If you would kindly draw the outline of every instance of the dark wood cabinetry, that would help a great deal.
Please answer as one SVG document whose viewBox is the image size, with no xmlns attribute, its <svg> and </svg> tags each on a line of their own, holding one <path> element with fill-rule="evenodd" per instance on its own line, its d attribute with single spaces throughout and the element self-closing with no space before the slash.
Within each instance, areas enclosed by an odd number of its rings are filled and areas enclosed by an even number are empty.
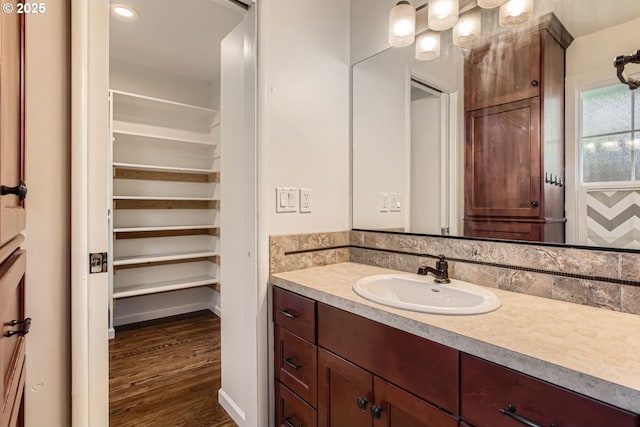
<svg viewBox="0 0 640 427">
<path fill-rule="evenodd" d="M 553 15 L 542 18 L 533 29 L 495 39 L 489 44 L 472 51 L 465 65 L 465 207 L 464 236 L 552 242 L 564 242 L 564 176 L 564 98 L 565 50 L 572 39 Z"/>
<path fill-rule="evenodd" d="M 638 415 L 620 409 L 417 336 L 278 288 L 274 288 L 275 356 L 275 407 L 276 425 L 282 427 L 517 427 L 523 425 L 556 425 L 562 427 L 640 427 Z M 509 410 L 535 424 L 525 424 L 502 412 Z M 290 330 L 297 329 L 312 340 L 307 340 Z"/>
<path fill-rule="evenodd" d="M 493 427 L 498 425 L 506 427 L 519 427 L 523 425 L 530 425 L 572 427 L 638 427 L 638 416 L 577 394 L 550 384 L 463 353 L 461 359 L 461 414 L 463 419 L 476 427 Z M 523 419 L 519 421 L 502 412 L 510 412 Z M 532 424 L 523 424 L 524 420 L 529 420 Z"/>
</svg>

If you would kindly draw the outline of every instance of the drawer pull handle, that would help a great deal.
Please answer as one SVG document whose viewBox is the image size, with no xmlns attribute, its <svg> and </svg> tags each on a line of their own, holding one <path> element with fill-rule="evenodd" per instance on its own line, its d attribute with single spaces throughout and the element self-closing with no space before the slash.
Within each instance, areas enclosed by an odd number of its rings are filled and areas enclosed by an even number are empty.
<svg viewBox="0 0 640 427">
<path fill-rule="evenodd" d="M 512 405 L 508 405 L 508 409 L 500 408 L 499 411 L 504 415 L 506 415 L 526 426 L 531 427 L 544 427 L 544 426 L 533 421 L 527 418 L 520 415 L 516 414 L 516 407 Z M 552 423 L 549 427 L 558 427 L 558 424 Z"/>
<path fill-rule="evenodd" d="M 12 321 L 5 324 L 9 326 L 23 325 L 23 329 L 17 330 L 12 330 L 5 332 L 4 336 L 9 337 L 16 335 L 24 335 L 28 334 L 31 326 L 32 319 L 28 317 L 21 321 L 16 320 L 12 320 Z"/>
<path fill-rule="evenodd" d="M 279 313 L 288 318 L 293 319 L 298 318 L 299 316 L 298 314 L 289 312 L 288 310 L 280 310 Z"/>
<path fill-rule="evenodd" d="M 377 405 L 373 405 L 371 408 L 371 411 L 373 418 L 378 419 L 381 417 L 382 409 L 383 408 Z"/>
<path fill-rule="evenodd" d="M 284 418 L 283 419 L 283 423 L 286 424 L 287 427 L 297 427 L 290 421 L 294 418 L 292 416 L 288 416 Z M 299 424 L 298 427 L 305 427 L 301 424 Z"/>
<path fill-rule="evenodd" d="M 365 411 L 368 403 L 369 403 L 368 399 L 364 397 L 358 397 L 356 400 L 356 402 L 357 406 L 360 410 Z"/>
<path fill-rule="evenodd" d="M 293 362 L 291 358 L 282 359 L 284 360 L 282 361 L 288 366 L 296 370 L 297 370 L 303 367 L 303 365 L 299 365 Z"/>
</svg>

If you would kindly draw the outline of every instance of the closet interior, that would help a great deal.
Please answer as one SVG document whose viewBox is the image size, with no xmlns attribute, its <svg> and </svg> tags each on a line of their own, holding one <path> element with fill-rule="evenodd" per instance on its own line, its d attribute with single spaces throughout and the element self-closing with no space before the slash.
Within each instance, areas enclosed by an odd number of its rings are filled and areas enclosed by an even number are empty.
<svg viewBox="0 0 640 427">
<path fill-rule="evenodd" d="M 117 326 L 207 309 L 220 315 L 220 189 L 225 180 L 220 175 L 220 58 L 220 41 L 243 19 L 244 9 L 226 0 L 192 0 L 181 2 L 162 0 L 128 0 L 125 5 L 133 11 L 123 16 L 113 12 L 117 4 L 111 3 L 109 62 L 109 92 L 111 147 L 109 160 L 112 171 L 109 192 L 111 210 L 109 223 L 110 337 L 114 337 Z"/>
</svg>

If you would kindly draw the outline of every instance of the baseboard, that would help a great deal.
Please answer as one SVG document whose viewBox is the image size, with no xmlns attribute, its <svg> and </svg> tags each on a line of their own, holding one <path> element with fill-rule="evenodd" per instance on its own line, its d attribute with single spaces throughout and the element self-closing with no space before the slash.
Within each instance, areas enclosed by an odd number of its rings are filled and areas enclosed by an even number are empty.
<svg viewBox="0 0 640 427">
<path fill-rule="evenodd" d="M 246 421 L 246 415 L 234 401 L 227 395 L 225 391 L 222 388 L 218 390 L 218 402 L 233 420 L 237 425 L 242 426 Z"/>
<path fill-rule="evenodd" d="M 109 328 L 108 331 L 108 338 L 110 339 L 114 339 L 115 337 L 115 328 Z"/>
<path fill-rule="evenodd" d="M 214 291 L 209 302 L 209 306 L 208 307 L 210 311 L 211 311 L 219 317 L 221 317 L 220 297 L 219 293 Z"/>
<path fill-rule="evenodd" d="M 173 306 L 144 312 L 137 312 L 132 314 L 116 317 L 114 317 L 114 326 L 118 326 L 147 321 L 181 314 L 203 310 L 211 310 L 209 303 L 205 301 L 203 302 L 199 302 L 177 306 Z"/>
</svg>

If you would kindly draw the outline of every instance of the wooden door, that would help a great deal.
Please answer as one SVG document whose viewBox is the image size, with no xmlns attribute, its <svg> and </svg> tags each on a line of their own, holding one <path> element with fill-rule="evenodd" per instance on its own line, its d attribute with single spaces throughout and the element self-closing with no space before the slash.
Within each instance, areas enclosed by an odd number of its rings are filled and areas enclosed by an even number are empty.
<svg viewBox="0 0 640 427">
<path fill-rule="evenodd" d="M 0 199 L 0 291 L 0 320 L 2 327 L 0 338 L 0 427 L 23 425 L 23 394 L 25 374 L 25 335 L 30 325 L 30 319 L 26 320 L 24 304 L 26 253 L 18 248 L 23 238 L 19 233 L 25 228 L 25 216 L 24 199 L 27 190 L 22 184 L 24 177 L 24 65 L 24 25 L 23 16 L 16 13 L 0 13 L 0 183 L 2 187 L 2 195 Z"/>
<path fill-rule="evenodd" d="M 379 418 L 374 417 L 373 427 L 458 427 L 458 421 L 450 415 L 434 406 L 399 388 L 376 377 L 374 380 L 374 393 L 376 404 L 380 407 Z"/>
<path fill-rule="evenodd" d="M 540 114 L 539 97 L 526 100 L 467 113 L 465 152 L 465 216 L 483 217 L 538 218 L 542 213 L 540 157 Z"/>
<path fill-rule="evenodd" d="M 3 195 L 0 199 L 0 245 L 4 245 L 22 230 L 25 226 L 25 214 L 23 197 L 13 194 L 5 194 L 9 188 L 17 190 L 24 179 L 24 143 L 23 126 L 24 120 L 23 89 L 23 23 L 22 16 L 15 13 L 0 13 L 0 183 L 3 187 Z"/>
<path fill-rule="evenodd" d="M 2 400 L 0 404 L 0 426 L 5 427 L 18 425 L 23 394 L 25 375 L 25 339 L 23 334 L 15 332 L 29 326 L 24 323 L 12 324 L 25 318 L 24 307 L 24 300 L 25 284 L 24 277 L 26 262 L 25 251 L 18 250 L 0 265 L 0 319 L 2 319 L 2 329 L 0 339 L 0 396 Z"/>
<path fill-rule="evenodd" d="M 323 349 L 318 349 L 318 427 L 372 427 L 371 405 L 373 405 L 373 378 L 371 374 L 355 365 Z"/>
<path fill-rule="evenodd" d="M 537 96 L 540 94 L 541 83 L 540 78 L 541 73 L 540 63 L 541 47 L 540 34 L 536 32 L 492 43 L 489 47 L 473 52 L 465 66 L 465 105 L 466 111 L 470 111 L 511 102 Z"/>
</svg>

